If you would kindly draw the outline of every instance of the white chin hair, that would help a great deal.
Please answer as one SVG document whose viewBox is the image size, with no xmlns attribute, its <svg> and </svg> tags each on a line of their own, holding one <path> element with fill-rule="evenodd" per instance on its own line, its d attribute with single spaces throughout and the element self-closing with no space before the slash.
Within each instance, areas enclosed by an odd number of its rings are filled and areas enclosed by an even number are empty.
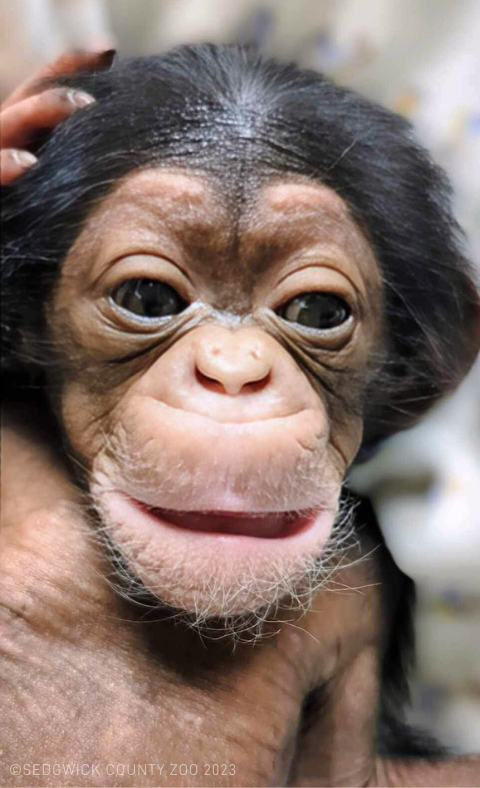
<svg viewBox="0 0 480 788">
<path fill-rule="evenodd" d="M 115 562 L 122 594 L 134 599 L 145 594 L 145 588 L 159 603 L 187 614 L 197 627 L 205 628 L 210 620 L 222 619 L 232 627 L 234 619 L 244 619 L 250 615 L 256 622 L 274 617 L 276 609 L 284 606 L 305 608 L 332 568 L 332 561 L 338 553 L 338 526 L 334 528 L 335 511 L 327 508 L 315 514 L 308 526 L 298 533 L 282 538 L 265 538 L 193 531 L 172 526 L 142 510 L 124 494 L 93 485 L 92 496 L 109 544 L 119 551 L 124 560 Z"/>
</svg>

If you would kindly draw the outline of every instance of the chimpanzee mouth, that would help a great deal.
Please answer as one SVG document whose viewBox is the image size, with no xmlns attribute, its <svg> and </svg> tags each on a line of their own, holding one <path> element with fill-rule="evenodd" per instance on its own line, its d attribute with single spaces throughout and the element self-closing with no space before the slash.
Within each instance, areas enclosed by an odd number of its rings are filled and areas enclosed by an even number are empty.
<svg viewBox="0 0 480 788">
<path fill-rule="evenodd" d="M 318 510 L 309 510 L 298 512 L 275 512 L 271 513 L 212 511 L 180 511 L 153 507 L 139 501 L 135 501 L 136 505 L 144 511 L 164 524 L 193 531 L 212 534 L 245 536 L 274 539 L 289 537 L 296 535 L 310 526 L 318 516 Z"/>
</svg>

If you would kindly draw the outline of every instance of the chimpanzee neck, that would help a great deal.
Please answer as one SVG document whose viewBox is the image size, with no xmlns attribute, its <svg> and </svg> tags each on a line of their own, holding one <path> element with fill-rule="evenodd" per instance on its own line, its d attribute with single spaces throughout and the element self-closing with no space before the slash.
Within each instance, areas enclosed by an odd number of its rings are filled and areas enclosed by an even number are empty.
<svg viewBox="0 0 480 788">
<path fill-rule="evenodd" d="M 119 784 L 117 767 L 149 764 L 146 777 L 142 771 L 129 777 L 138 785 L 235 784 L 240 775 L 241 784 L 286 784 L 292 759 L 304 692 L 299 681 L 291 683 L 291 670 L 271 672 L 267 651 L 257 647 L 251 655 L 233 656 L 215 669 L 207 648 L 190 644 L 191 676 L 182 675 L 172 665 L 175 636 L 172 628 L 165 627 L 161 635 L 168 644 L 163 655 L 160 647 L 149 652 L 144 636 L 133 637 L 131 631 L 142 624 L 126 625 L 108 621 L 109 614 L 90 619 L 92 637 L 85 636 L 86 628 L 73 624 L 63 639 L 36 622 L 34 613 L 1 607 L 2 644 L 0 648 L 2 727 L 2 745 L 7 731 L 6 762 L 97 764 L 102 784 Z M 174 764 L 187 764 L 188 769 L 198 770 L 189 782 Z M 75 785 L 91 785 L 91 777 L 78 775 Z M 189 661 L 178 652 L 180 664 Z M 96 637 L 106 627 L 107 637 Z"/>
</svg>

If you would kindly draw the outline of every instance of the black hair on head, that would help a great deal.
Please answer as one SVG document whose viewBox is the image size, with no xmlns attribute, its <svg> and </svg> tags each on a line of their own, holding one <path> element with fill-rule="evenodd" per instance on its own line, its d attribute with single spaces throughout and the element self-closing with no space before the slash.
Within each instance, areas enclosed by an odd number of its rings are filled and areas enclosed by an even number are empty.
<svg viewBox="0 0 480 788">
<path fill-rule="evenodd" d="M 314 72 L 260 57 L 254 50 L 240 46 L 181 46 L 166 54 L 122 60 L 113 70 L 76 76 L 61 82 L 92 93 L 98 102 L 77 113 L 56 129 L 39 153 L 39 164 L 4 190 L 2 278 L 4 302 L 2 320 L 5 338 L 3 367 L 10 370 L 30 365 L 20 352 L 22 331 L 43 331 L 42 307 L 57 277 L 59 267 L 91 208 L 126 174 L 140 167 L 172 164 L 200 170 L 229 184 L 240 196 L 246 180 L 295 173 L 325 183 L 344 199 L 373 246 L 384 278 L 387 353 L 365 399 L 367 445 L 410 424 L 440 396 L 455 386 L 471 365 L 480 343 L 480 307 L 472 271 L 462 251 L 462 238 L 450 209 L 450 190 L 442 172 L 413 138 L 407 121 Z"/>
</svg>

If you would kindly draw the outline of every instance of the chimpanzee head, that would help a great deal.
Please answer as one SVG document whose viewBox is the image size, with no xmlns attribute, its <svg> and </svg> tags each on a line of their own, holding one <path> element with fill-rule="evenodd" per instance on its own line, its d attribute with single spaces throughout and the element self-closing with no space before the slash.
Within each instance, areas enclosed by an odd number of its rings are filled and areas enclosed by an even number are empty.
<svg viewBox="0 0 480 788">
<path fill-rule="evenodd" d="M 40 373 L 72 453 L 85 470 L 85 482 L 114 552 L 147 589 L 170 605 L 206 616 L 239 614 L 271 605 L 318 575 L 337 514 L 342 479 L 358 451 L 409 425 L 464 376 L 477 353 L 480 340 L 479 299 L 450 208 L 450 192 L 443 175 L 413 138 L 408 122 L 317 74 L 263 58 L 242 47 L 185 46 L 164 55 L 126 60 L 110 71 L 69 78 L 65 83 L 91 93 L 97 100 L 56 129 L 39 154 L 39 164 L 5 191 L 3 256 L 5 352 L 4 365 L 10 376 Z"/>
</svg>

